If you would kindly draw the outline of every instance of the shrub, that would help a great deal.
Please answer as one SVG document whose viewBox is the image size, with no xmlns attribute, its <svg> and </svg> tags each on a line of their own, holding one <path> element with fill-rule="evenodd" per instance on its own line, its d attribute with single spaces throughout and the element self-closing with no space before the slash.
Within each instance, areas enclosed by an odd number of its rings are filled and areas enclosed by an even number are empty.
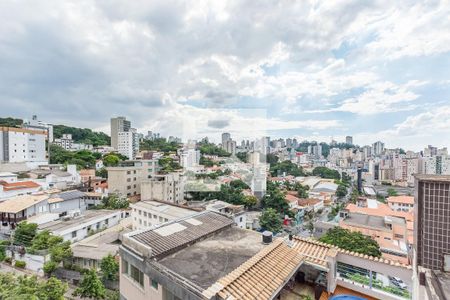
<svg viewBox="0 0 450 300">
<path fill-rule="evenodd" d="M 16 260 L 14 266 L 20 268 L 25 268 L 26 266 L 26 262 L 24 261 Z"/>
<path fill-rule="evenodd" d="M 59 265 L 55 262 L 53 261 L 49 261 L 45 263 L 43 267 L 43 270 L 46 275 L 50 275 L 55 271 L 58 266 Z"/>
<path fill-rule="evenodd" d="M 11 264 L 12 262 L 12 258 L 10 257 L 6 257 L 4 260 L 5 263 Z"/>
</svg>

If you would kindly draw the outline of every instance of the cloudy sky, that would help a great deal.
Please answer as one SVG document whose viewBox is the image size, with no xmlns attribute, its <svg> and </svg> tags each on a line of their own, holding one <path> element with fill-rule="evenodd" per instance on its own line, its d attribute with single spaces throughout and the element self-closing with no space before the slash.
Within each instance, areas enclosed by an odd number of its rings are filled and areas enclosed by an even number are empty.
<svg viewBox="0 0 450 300">
<path fill-rule="evenodd" d="M 227 131 L 237 138 L 266 134 L 276 137 L 295 137 L 322 141 L 341 140 L 347 135 L 353 135 L 355 143 L 362 145 L 381 139 L 389 146 L 418 150 L 429 144 L 450 147 L 450 1 L 282 1 L 167 1 L 117 1 L 113 0 L 85 1 L 16 1 L 2 0 L 0 6 L 0 115 L 27 118 L 33 114 L 48 122 L 109 131 L 109 117 L 119 115 L 125 115 L 139 131 L 155 130 L 163 134 L 197 138 L 206 134 L 218 141 L 220 132 Z"/>
</svg>

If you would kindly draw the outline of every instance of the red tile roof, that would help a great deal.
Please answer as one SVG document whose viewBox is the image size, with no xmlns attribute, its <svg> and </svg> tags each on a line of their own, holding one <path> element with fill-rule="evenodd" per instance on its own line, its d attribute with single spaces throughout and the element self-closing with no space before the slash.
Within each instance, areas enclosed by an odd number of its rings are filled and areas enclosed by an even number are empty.
<svg viewBox="0 0 450 300">
<path fill-rule="evenodd" d="M 0 181 L 0 185 L 2 185 L 4 191 L 8 191 L 24 189 L 36 188 L 40 187 L 40 185 L 32 181 L 25 181 L 10 183 L 8 183 L 4 181 Z"/>
</svg>

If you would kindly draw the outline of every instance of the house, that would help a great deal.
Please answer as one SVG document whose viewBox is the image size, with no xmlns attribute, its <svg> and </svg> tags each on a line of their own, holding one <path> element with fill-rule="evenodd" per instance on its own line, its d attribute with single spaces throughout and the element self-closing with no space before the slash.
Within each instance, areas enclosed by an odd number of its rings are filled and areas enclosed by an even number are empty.
<svg viewBox="0 0 450 300">
<path fill-rule="evenodd" d="M 403 211 L 407 212 L 411 211 L 414 207 L 414 197 L 412 196 L 391 196 L 387 198 L 387 202 L 390 208 L 397 211 Z"/>
<path fill-rule="evenodd" d="M 131 231 L 131 218 L 128 217 L 121 220 L 118 224 L 88 237 L 71 245 L 73 256 L 72 260 L 73 264 L 81 268 L 89 269 L 94 268 L 99 270 L 101 261 L 105 256 L 111 255 L 115 257 L 118 254 L 121 241 L 120 242 L 121 235 Z"/>
<path fill-rule="evenodd" d="M 21 181 L 11 182 L 1 181 L 0 179 L 0 201 L 9 198 L 22 195 L 31 194 L 36 192 L 42 189 L 41 185 L 35 182 L 31 181 Z"/>
<path fill-rule="evenodd" d="M 116 225 L 120 222 L 120 220 L 128 216 L 128 212 L 117 210 L 102 210 L 90 210 L 86 211 L 82 214 L 75 214 L 53 221 L 41 224 L 38 226 L 38 230 L 48 230 L 53 234 L 62 237 L 65 241 L 76 242 L 82 240 L 91 235 Z"/>
<path fill-rule="evenodd" d="M 205 205 L 206 210 L 213 211 L 226 215 L 231 218 L 232 218 L 236 226 L 243 229 L 247 228 L 247 215 L 243 205 L 234 205 L 223 201 L 217 200 L 212 200 L 207 202 L 206 207 Z"/>
<path fill-rule="evenodd" d="M 312 240 L 294 236 L 287 238 L 273 238 L 269 232 L 263 234 L 236 227 L 231 219 L 211 211 L 205 211 L 192 216 L 169 222 L 147 229 L 124 234 L 119 252 L 120 258 L 120 299 L 142 300 L 147 299 L 212 299 L 216 300 L 235 299 L 298 299 L 297 290 L 311 290 L 315 299 L 326 299 L 330 296 L 339 294 L 344 290 L 350 293 L 361 295 L 368 299 L 398 300 L 400 294 L 408 298 L 412 290 L 412 271 L 410 266 L 345 250 Z M 389 277 L 396 277 L 405 284 L 401 287 L 391 287 Z"/>
<path fill-rule="evenodd" d="M 56 219 L 76 212 L 79 213 L 83 212 L 86 208 L 84 200 L 84 193 L 74 190 L 73 191 L 59 192 L 60 193 L 50 192 L 41 192 L 29 195 L 25 195 L 9 198 L 0 203 L 1 232 L 7 234 L 14 230 L 18 222 L 30 219 L 39 215 L 44 215 L 48 219 Z"/>
<path fill-rule="evenodd" d="M 92 180 L 95 179 L 96 175 L 95 173 L 95 169 L 83 169 L 79 171 L 80 179 L 82 184 L 88 183 Z"/>
<path fill-rule="evenodd" d="M 0 181 L 3 181 L 9 183 L 13 183 L 17 181 L 18 179 L 18 175 L 14 173 L 8 172 L 0 172 Z"/>
</svg>

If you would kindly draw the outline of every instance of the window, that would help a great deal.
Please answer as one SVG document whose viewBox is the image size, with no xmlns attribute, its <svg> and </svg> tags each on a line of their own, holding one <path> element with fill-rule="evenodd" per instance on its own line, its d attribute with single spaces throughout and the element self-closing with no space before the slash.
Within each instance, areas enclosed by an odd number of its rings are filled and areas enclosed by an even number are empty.
<svg viewBox="0 0 450 300">
<path fill-rule="evenodd" d="M 150 279 L 151 283 L 151 285 L 154 289 L 158 290 L 158 282 L 156 280 L 152 279 Z"/>
<path fill-rule="evenodd" d="M 73 231 L 75 232 L 72 232 L 72 238 L 78 237 L 77 236 L 77 231 Z"/>
<path fill-rule="evenodd" d="M 143 280 L 144 276 L 143 272 L 141 272 L 138 268 L 133 265 L 130 265 L 130 272 L 128 275 L 142 287 L 143 287 Z"/>
</svg>

